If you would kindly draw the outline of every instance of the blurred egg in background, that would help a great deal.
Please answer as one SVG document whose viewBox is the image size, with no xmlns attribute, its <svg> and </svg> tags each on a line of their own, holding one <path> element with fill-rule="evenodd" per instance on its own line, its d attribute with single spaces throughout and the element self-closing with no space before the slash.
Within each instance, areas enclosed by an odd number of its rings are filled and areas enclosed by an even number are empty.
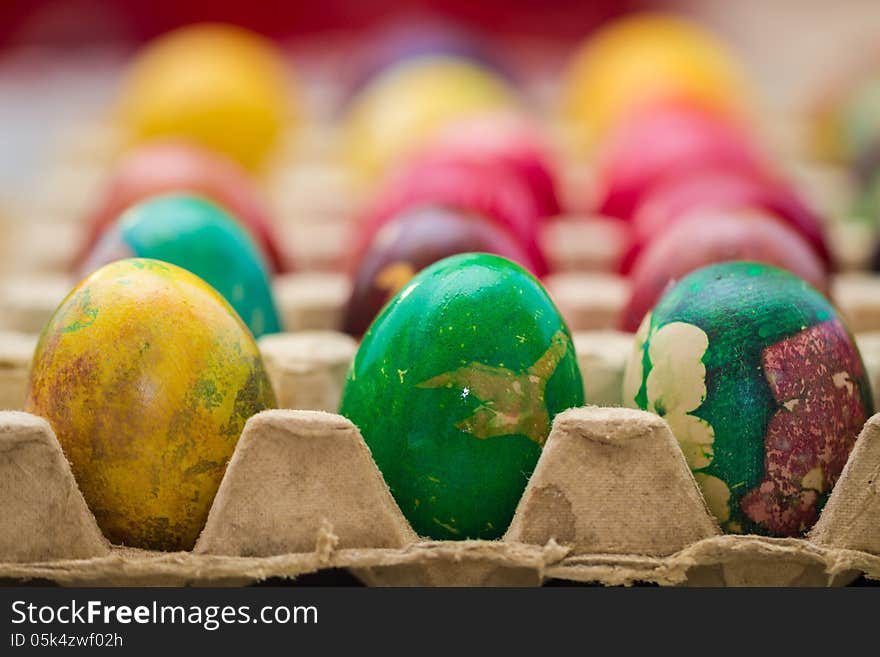
<svg viewBox="0 0 880 657">
<path fill-rule="evenodd" d="M 204 24 L 179 28 L 158 38 L 143 48 L 131 65 L 120 93 L 118 112 L 125 139 L 134 144 L 159 137 L 186 138 L 231 157 L 249 169 L 260 170 L 275 146 L 281 132 L 289 123 L 287 89 L 281 54 L 272 43 L 249 31 L 226 24 Z"/>
</svg>

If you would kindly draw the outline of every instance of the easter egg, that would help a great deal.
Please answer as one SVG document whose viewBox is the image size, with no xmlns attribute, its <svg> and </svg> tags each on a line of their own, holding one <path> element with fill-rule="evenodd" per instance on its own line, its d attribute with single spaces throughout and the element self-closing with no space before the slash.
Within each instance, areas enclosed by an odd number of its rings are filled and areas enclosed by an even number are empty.
<svg viewBox="0 0 880 657">
<path fill-rule="evenodd" d="M 674 103 L 648 107 L 633 116 L 610 135 L 603 147 L 597 165 L 598 209 L 601 214 L 629 220 L 643 198 L 662 182 L 669 179 L 686 180 L 693 174 L 708 170 L 741 171 L 751 175 L 760 175 L 763 164 L 744 133 L 734 124 L 693 105 Z"/>
<path fill-rule="evenodd" d="M 286 85 L 281 56 L 273 45 L 256 34 L 231 25 L 217 24 L 195 24 L 169 32 L 147 45 L 137 56 L 124 82 L 119 101 L 118 112 L 121 127 L 128 142 L 134 144 L 161 137 L 176 137 L 188 139 L 233 158 L 249 169 L 260 169 L 278 140 L 287 112 Z"/>
<path fill-rule="evenodd" d="M 152 198 L 134 206 L 124 213 L 117 224 L 106 232 L 84 264 L 81 273 L 85 275 L 115 260 L 132 257 L 148 258 L 171 263 L 194 273 L 223 295 L 256 337 L 282 330 L 272 295 L 267 269 L 260 252 L 251 238 L 231 216 L 218 206 L 203 198 L 187 195 L 167 195 Z"/>
<path fill-rule="evenodd" d="M 481 216 L 453 209 L 436 206 L 418 206 L 406 211 L 380 228 L 355 269 L 353 288 L 344 312 L 343 326 L 345 331 L 358 337 L 364 333 L 382 308 L 416 273 L 431 264 L 451 255 L 468 252 L 485 252 L 494 253 L 518 263 L 532 272 L 536 268 L 523 248 L 510 234 Z"/>
<path fill-rule="evenodd" d="M 823 294 L 828 295 L 828 274 L 824 265 L 806 241 L 792 228 L 776 217 L 759 211 L 697 210 L 675 223 L 649 243 L 636 259 L 630 273 L 631 296 L 621 316 L 621 329 L 634 333 L 644 317 L 658 301 L 668 286 L 691 272 L 707 265 L 728 261 L 742 260 L 764 263 L 792 272 L 809 283 Z"/>
<path fill-rule="evenodd" d="M 657 13 L 635 13 L 609 23 L 587 39 L 572 58 L 563 87 L 562 108 L 565 118 L 583 129 L 584 146 L 590 146 L 621 118 L 645 105 L 672 99 L 684 100 L 717 113 L 740 115 L 745 113 L 750 94 L 738 63 L 719 39 L 699 26 L 683 19 Z"/>
<path fill-rule="evenodd" d="M 235 161 L 191 143 L 178 140 L 159 140 L 131 150 L 114 167 L 97 205 L 88 219 L 88 232 L 78 259 L 79 263 L 102 233 L 130 206 L 151 196 L 173 192 L 193 193 L 209 198 L 224 207 L 251 232 L 265 253 L 273 271 L 283 272 L 286 264 L 266 206 L 256 185 Z"/>
<path fill-rule="evenodd" d="M 369 83 L 353 100 L 346 116 L 344 129 L 347 157 L 354 168 L 368 176 L 379 175 L 417 149 L 437 130 L 450 122 L 467 116 L 516 105 L 516 93 L 502 78 L 473 62 L 452 56 L 427 56 L 407 60 L 385 71 Z"/>
<path fill-rule="evenodd" d="M 674 223 L 687 214 L 702 209 L 731 210 L 750 209 L 762 210 L 783 220 L 803 236 L 826 265 L 831 265 L 831 255 L 825 238 L 823 220 L 786 184 L 764 177 L 756 177 L 728 171 L 705 171 L 657 185 L 643 200 L 637 208 L 633 221 L 632 239 L 634 252 L 626 254 L 621 267 L 626 271 L 640 247 L 663 233 Z"/>
<path fill-rule="evenodd" d="M 541 276 L 547 273 L 547 264 L 538 242 L 541 213 L 537 199 L 522 178 L 501 162 L 474 160 L 464 161 L 441 159 L 427 159 L 413 162 L 397 171 L 387 182 L 368 213 L 360 222 L 360 242 L 354 250 L 360 254 L 380 227 L 406 209 L 417 206 L 434 205 L 454 207 L 486 217 L 508 231 L 520 242 L 534 266 L 536 275 Z"/>
<path fill-rule="evenodd" d="M 216 492 L 246 420 L 255 413 L 275 406 L 274 396 L 253 337 L 221 295 L 196 276 L 174 265 L 146 259 L 127 259 L 108 264 L 79 283 L 62 302 L 42 332 L 34 356 L 25 410 L 48 419 L 69 461 L 79 487 L 105 536 L 112 542 L 140 548 L 164 550 L 191 550 L 204 524 Z"/>
<path fill-rule="evenodd" d="M 794 274 L 764 264 L 737 262 L 713 265 L 694 271 L 668 291 L 641 324 L 624 374 L 624 403 L 657 413 L 668 422 L 715 518 L 726 532 L 787 536 L 800 536 L 814 524 L 865 422 L 873 413 L 870 385 L 854 340 L 827 299 Z"/>
<path fill-rule="evenodd" d="M 541 217 L 551 217 L 560 213 L 560 203 L 557 191 L 556 176 L 549 148 L 535 126 L 520 115 L 508 112 L 477 116 L 455 122 L 438 132 L 419 155 L 422 160 L 430 159 L 458 161 L 478 161 L 499 162 L 512 170 L 527 184 L 537 202 Z"/>
<path fill-rule="evenodd" d="M 511 261 L 490 254 L 460 254 L 437 262 L 416 275 L 383 310 L 363 338 L 347 379 L 339 412 L 353 421 L 359 428 L 398 505 L 418 534 L 436 539 L 497 538 L 506 530 L 545 441 L 556 413 L 583 404 L 583 387 L 569 332 L 549 297 L 536 279 Z"/>
</svg>

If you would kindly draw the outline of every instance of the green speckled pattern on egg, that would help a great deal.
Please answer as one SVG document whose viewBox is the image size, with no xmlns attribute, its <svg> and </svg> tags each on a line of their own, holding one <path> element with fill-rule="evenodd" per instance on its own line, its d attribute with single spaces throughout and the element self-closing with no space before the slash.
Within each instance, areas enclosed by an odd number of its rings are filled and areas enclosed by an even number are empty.
<svg viewBox="0 0 880 657">
<path fill-rule="evenodd" d="M 419 534 L 437 539 L 496 538 L 505 531 L 547 437 L 553 417 L 563 410 L 583 404 L 583 389 L 570 335 L 552 302 L 535 278 L 517 265 L 501 257 L 484 254 L 465 254 L 444 259 L 421 272 L 390 302 L 365 335 L 349 375 L 339 411 L 359 427 L 400 508 Z"/>
<path fill-rule="evenodd" d="M 624 381 L 624 402 L 663 415 L 672 429 L 713 513 L 726 531 L 788 536 L 802 534 L 814 523 L 866 419 L 873 413 L 869 383 L 855 343 L 828 300 L 799 278 L 771 266 L 736 262 L 706 267 L 687 276 L 667 292 L 639 329 Z"/>
</svg>

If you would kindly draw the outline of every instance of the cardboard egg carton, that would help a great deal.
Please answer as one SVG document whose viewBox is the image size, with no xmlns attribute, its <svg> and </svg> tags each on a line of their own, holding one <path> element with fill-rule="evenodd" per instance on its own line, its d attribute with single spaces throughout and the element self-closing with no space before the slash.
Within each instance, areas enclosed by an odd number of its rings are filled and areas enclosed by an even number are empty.
<svg viewBox="0 0 880 657">
<path fill-rule="evenodd" d="M 0 270 L 4 275 L 21 276 L 30 275 L 43 276 L 65 271 L 70 265 L 83 233 L 82 225 L 76 221 L 32 213 L 21 208 L 12 210 L 12 215 L 0 223 Z"/>
<path fill-rule="evenodd" d="M 832 300 L 838 308 L 851 331 L 858 333 L 868 332 L 880 330 L 880 276 L 867 272 L 852 272 L 837 275 L 832 279 L 830 294 Z"/>
<path fill-rule="evenodd" d="M 584 331 L 611 330 L 618 328 L 621 315 L 630 295 L 630 284 L 627 278 L 615 274 L 600 272 L 572 271 L 548 275 L 544 281 L 544 285 L 570 329 L 575 332 Z"/>
<path fill-rule="evenodd" d="M 322 330 L 339 330 L 343 321 L 343 311 L 351 290 L 351 283 L 348 276 L 339 272 L 325 271 L 310 271 L 306 272 L 296 272 L 275 277 L 273 284 L 273 291 L 282 324 L 287 331 Z"/>
<path fill-rule="evenodd" d="M 0 332 L 0 410 L 19 410 L 23 408 L 28 386 L 31 362 L 37 339 L 35 334 L 8 332 Z"/>
<path fill-rule="evenodd" d="M 326 411 L 338 410 L 349 367 L 357 351 L 357 342 L 348 335 L 330 331 L 303 331 L 294 333 L 283 333 L 264 336 L 258 340 L 258 347 L 275 392 L 279 409 L 304 409 Z"/>
<path fill-rule="evenodd" d="M 313 411 L 265 411 L 248 420 L 193 551 L 162 553 L 110 545 L 99 530 L 47 421 L 24 413 L 0 412 L 0 579 L 9 583 L 36 578 L 64 585 L 241 585 L 273 577 L 292 578 L 329 569 L 346 569 L 369 585 L 503 585 L 534 586 L 551 579 L 621 585 L 646 582 L 668 585 L 843 585 L 860 575 L 880 579 L 880 496 L 877 489 L 880 458 L 880 415 L 869 419 L 818 523 L 804 540 L 720 534 L 666 422 L 651 413 L 587 406 L 559 414 L 505 536 L 497 541 L 430 541 L 417 537 L 399 510 L 356 427 L 342 416 Z"/>
<path fill-rule="evenodd" d="M 633 348 L 635 336 L 625 332 L 610 330 L 574 332 L 572 336 L 574 347 L 584 386 L 584 398 L 589 404 L 609 407 L 622 405 L 623 378 L 627 360 Z"/>
<path fill-rule="evenodd" d="M 556 272 L 577 271 L 615 271 L 618 267 L 626 246 L 625 223 L 587 214 L 585 215 L 565 215 L 553 218 L 544 224 L 540 233 L 540 244 L 547 257 L 551 270 Z"/>
</svg>

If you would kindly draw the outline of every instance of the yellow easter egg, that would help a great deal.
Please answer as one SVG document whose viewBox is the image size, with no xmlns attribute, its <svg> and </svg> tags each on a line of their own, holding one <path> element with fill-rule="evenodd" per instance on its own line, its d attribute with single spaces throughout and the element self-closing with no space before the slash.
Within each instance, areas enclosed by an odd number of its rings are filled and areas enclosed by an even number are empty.
<svg viewBox="0 0 880 657">
<path fill-rule="evenodd" d="M 636 13 L 610 23 L 585 41 L 572 58 L 563 88 L 562 109 L 565 118 L 576 126 L 580 148 L 588 148 L 621 117 L 643 105 L 658 101 L 681 100 L 737 116 L 744 114 L 748 103 L 748 86 L 736 60 L 719 39 L 701 27 L 684 19 L 658 13 Z"/>
<path fill-rule="evenodd" d="M 128 143 L 134 144 L 161 137 L 177 137 L 187 139 L 232 157 L 250 169 L 259 169 L 277 142 L 287 114 L 286 84 L 281 56 L 269 41 L 244 29 L 224 24 L 200 24 L 172 31 L 147 45 L 135 60 L 124 83 L 118 107 L 121 125 Z"/>
<path fill-rule="evenodd" d="M 69 461 L 78 485 L 104 534 L 113 542 L 147 549 L 190 550 L 203 527 L 215 495 L 246 420 L 256 413 L 275 406 L 275 398 L 253 337 L 226 301 L 199 277 L 173 265 L 150 259 L 125 259 L 106 265 L 79 283 L 62 302 L 42 332 L 34 357 L 25 410 L 48 419 Z"/>
<path fill-rule="evenodd" d="M 458 119 L 499 109 L 513 107 L 517 102 L 515 91 L 499 76 L 471 61 L 453 56 L 427 56 L 407 60 L 385 71 L 367 85 L 353 101 L 346 118 L 345 133 L 346 156 L 353 166 L 368 176 L 377 176 L 417 149 L 438 130 Z"/>
</svg>

